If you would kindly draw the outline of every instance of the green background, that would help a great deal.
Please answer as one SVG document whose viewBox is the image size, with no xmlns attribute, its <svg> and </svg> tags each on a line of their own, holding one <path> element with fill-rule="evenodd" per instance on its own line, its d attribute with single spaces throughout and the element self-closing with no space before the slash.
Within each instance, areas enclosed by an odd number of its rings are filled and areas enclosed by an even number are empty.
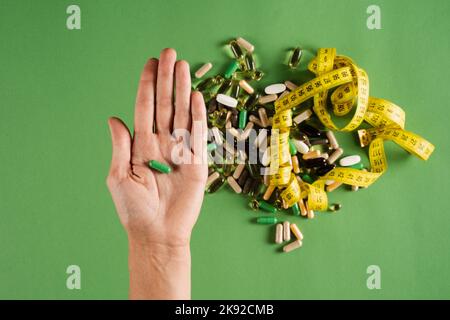
<svg viewBox="0 0 450 320">
<path fill-rule="evenodd" d="M 305 236 L 303 249 L 284 255 L 273 242 L 273 229 L 252 223 L 256 214 L 247 208 L 246 200 L 225 188 L 215 195 L 207 196 L 192 238 L 192 296 L 197 299 L 240 298 L 295 299 L 318 298 L 450 298 L 450 268 L 448 194 L 449 184 L 448 161 L 450 153 L 448 140 L 449 62 L 449 1 L 299 1 L 170 1 L 166 0 L 138 1 L 29 1 L 1 0 L 0 5 L 0 162 L 0 298 L 57 298 L 72 299 L 128 298 L 127 242 L 105 184 L 111 150 L 107 119 L 111 115 L 119 116 L 132 126 L 134 100 L 140 71 L 149 56 L 157 56 L 163 47 L 172 47 L 196 69 L 205 60 L 215 64 L 214 72 L 222 72 L 228 59 L 222 45 L 232 37 L 243 36 L 255 44 L 258 61 L 267 74 L 262 84 L 288 79 L 298 81 L 306 79 L 305 64 L 312 54 L 306 54 L 301 69 L 290 73 L 282 62 L 289 48 L 299 45 L 311 50 L 321 47 L 336 47 L 338 52 L 352 57 L 370 75 L 371 95 L 388 99 L 403 107 L 407 114 L 406 127 L 431 141 L 438 147 L 428 162 L 420 161 L 389 141 L 386 145 L 390 170 L 369 189 L 353 193 L 343 189 L 330 194 L 330 201 L 343 203 L 343 210 L 336 214 L 322 213 L 310 221 L 286 215 L 282 217 L 298 223 Z M 67 290 L 65 269 L 72 264 L 80 265 L 82 273 L 82 290 Z M 81 8 L 82 30 L 66 29 L 66 7 L 77 3 Z M 367 7 L 372 4 L 381 6 L 382 30 L 370 30 L 366 27 Z M 370 264 L 381 267 L 381 290 L 368 290 L 366 269 Z M 347 152 L 359 152 L 367 165 L 366 151 L 357 146 L 354 133 L 338 136 Z"/>
</svg>

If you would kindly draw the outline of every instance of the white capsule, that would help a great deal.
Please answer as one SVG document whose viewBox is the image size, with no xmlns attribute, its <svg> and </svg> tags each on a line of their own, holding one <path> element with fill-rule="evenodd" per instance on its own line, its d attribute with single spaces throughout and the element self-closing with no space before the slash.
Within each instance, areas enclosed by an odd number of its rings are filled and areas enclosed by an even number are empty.
<svg viewBox="0 0 450 320">
<path fill-rule="evenodd" d="M 268 166 L 270 163 L 270 148 L 267 148 L 263 154 L 261 158 L 261 164 L 264 166 Z"/>
<path fill-rule="evenodd" d="M 249 42 L 243 38 L 242 37 L 238 37 L 236 40 L 237 44 L 247 50 L 248 52 L 252 53 L 254 50 L 254 45 Z"/>
<path fill-rule="evenodd" d="M 337 148 L 329 157 L 328 160 L 329 164 L 333 164 L 343 153 L 345 151 L 341 148 Z"/>
<path fill-rule="evenodd" d="M 211 130 L 212 133 L 214 137 L 216 144 L 221 145 L 223 144 L 223 134 L 217 127 L 213 127 Z"/>
<path fill-rule="evenodd" d="M 227 179 L 227 181 L 231 188 L 237 193 L 241 193 L 242 191 L 242 189 L 237 182 L 232 176 L 229 176 Z"/>
<path fill-rule="evenodd" d="M 204 76 L 212 67 L 212 64 L 208 62 L 209 63 L 206 63 L 195 72 L 195 76 L 196 78 L 200 78 Z"/>
<path fill-rule="evenodd" d="M 286 83 L 285 84 L 288 89 L 292 91 L 296 89 L 298 86 L 292 82 L 288 80 L 284 82 Z"/>
<path fill-rule="evenodd" d="M 335 182 L 336 181 L 332 180 L 329 179 L 325 181 L 325 184 L 326 186 L 331 185 L 335 183 Z"/>
<path fill-rule="evenodd" d="M 268 130 L 266 129 L 261 129 L 257 137 L 254 141 L 254 145 L 255 147 L 259 147 L 265 142 L 267 145 L 267 136 Z"/>
<path fill-rule="evenodd" d="M 217 94 L 216 98 L 217 102 L 218 102 L 226 106 L 234 108 L 237 106 L 238 102 L 236 99 L 230 96 L 223 94 Z"/>
<path fill-rule="evenodd" d="M 298 248 L 300 248 L 302 246 L 302 242 L 301 240 L 297 240 L 290 243 L 283 247 L 283 251 L 286 252 L 286 253 Z"/>
<path fill-rule="evenodd" d="M 290 228 L 290 223 L 289 221 L 285 221 L 283 224 L 283 240 L 286 241 L 290 241 L 291 237 Z"/>
<path fill-rule="evenodd" d="M 339 147 L 338 141 L 337 140 L 333 132 L 332 131 L 328 131 L 327 130 L 326 135 L 327 136 L 331 149 L 338 149 Z"/>
<path fill-rule="evenodd" d="M 274 94 L 278 94 L 286 90 L 286 85 L 282 83 L 276 83 L 278 84 L 273 84 L 266 87 L 265 89 L 265 93 L 268 95 Z"/>
<path fill-rule="evenodd" d="M 283 242 L 283 225 L 280 223 L 279 222 L 276 226 L 275 243 L 279 244 Z"/>
<path fill-rule="evenodd" d="M 310 118 L 312 114 L 312 111 L 309 109 L 308 109 L 303 112 L 297 115 L 293 120 L 296 124 L 299 124 L 304 121 Z"/>
<path fill-rule="evenodd" d="M 296 139 L 292 139 L 292 141 L 294 144 L 298 152 L 302 153 L 300 154 L 305 154 L 309 152 L 309 148 L 307 144 L 302 141 Z"/>
<path fill-rule="evenodd" d="M 232 176 L 233 176 L 234 179 L 238 179 L 243 171 L 244 171 L 245 167 L 245 164 L 239 164 L 236 168 Z"/>
<path fill-rule="evenodd" d="M 357 164 L 361 161 L 361 157 L 358 155 L 351 155 L 353 156 L 348 156 L 343 158 L 339 160 L 339 164 L 342 166 L 346 167 L 351 166 Z"/>
</svg>

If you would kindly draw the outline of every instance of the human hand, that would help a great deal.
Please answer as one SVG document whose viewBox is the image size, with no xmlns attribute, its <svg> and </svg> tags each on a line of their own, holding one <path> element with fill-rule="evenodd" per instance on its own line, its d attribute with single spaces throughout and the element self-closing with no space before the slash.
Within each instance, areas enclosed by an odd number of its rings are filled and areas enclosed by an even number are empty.
<svg viewBox="0 0 450 320">
<path fill-rule="evenodd" d="M 206 140 L 207 130 L 205 105 L 201 93 L 191 91 L 190 67 L 186 61 L 176 61 L 176 52 L 172 48 L 161 51 L 160 60 L 150 59 L 146 64 L 142 73 L 136 100 L 134 122 L 134 134 L 132 138 L 128 128 L 119 118 L 109 118 L 113 149 L 111 167 L 106 181 L 116 207 L 120 220 L 128 234 L 129 238 L 144 243 L 149 246 L 153 245 L 173 247 L 188 246 L 192 229 L 198 217 L 202 202 L 207 175 L 206 152 Z M 186 152 L 191 160 L 191 164 L 175 165 L 171 156 L 176 146 Z M 169 174 L 163 174 L 148 168 L 148 160 L 156 160 L 170 165 L 173 171 Z M 191 147 L 175 139 L 171 134 L 174 129 L 185 129 L 191 133 Z"/>
</svg>

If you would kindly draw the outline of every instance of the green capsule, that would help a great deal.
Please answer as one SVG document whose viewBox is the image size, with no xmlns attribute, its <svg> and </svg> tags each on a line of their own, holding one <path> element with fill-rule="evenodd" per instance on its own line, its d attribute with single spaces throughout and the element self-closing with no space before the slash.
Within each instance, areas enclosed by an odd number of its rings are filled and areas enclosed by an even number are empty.
<svg viewBox="0 0 450 320">
<path fill-rule="evenodd" d="M 240 60 L 243 56 L 244 55 L 242 50 L 238 43 L 234 40 L 229 43 L 230 47 L 231 50 L 236 59 Z"/>
<path fill-rule="evenodd" d="M 251 53 L 247 52 L 245 56 L 245 62 L 246 70 L 253 71 L 257 70 L 256 69 L 255 60 L 254 62 L 253 55 Z"/>
<path fill-rule="evenodd" d="M 219 189 L 225 185 L 225 179 L 226 178 L 222 177 L 218 179 L 217 179 L 213 182 L 211 184 L 207 189 L 206 192 L 209 193 L 214 193 L 219 190 Z"/>
<path fill-rule="evenodd" d="M 293 51 L 289 61 L 289 66 L 291 69 L 295 69 L 298 66 L 302 56 L 302 49 L 298 47 L 293 50 Z"/>
<path fill-rule="evenodd" d="M 315 181 L 307 174 L 305 174 L 301 176 L 301 178 L 304 182 L 308 182 L 307 183 L 311 184 Z"/>
<path fill-rule="evenodd" d="M 171 172 L 171 167 L 165 164 L 155 160 L 150 160 L 148 164 L 150 168 L 151 168 L 160 172 L 163 173 L 167 174 Z"/>
<path fill-rule="evenodd" d="M 214 143 L 210 143 L 208 144 L 207 145 L 207 151 L 209 152 L 217 149 L 217 145 Z"/>
<path fill-rule="evenodd" d="M 350 166 L 350 168 L 352 168 L 360 170 L 364 169 L 364 165 L 361 161 L 360 163 Z"/>
<path fill-rule="evenodd" d="M 240 129 L 244 129 L 247 123 L 247 110 L 243 109 L 239 112 L 239 127 Z"/>
<path fill-rule="evenodd" d="M 295 155 L 297 154 L 297 150 L 294 144 L 290 138 L 289 141 L 289 147 L 290 153 L 291 155 Z"/>
<path fill-rule="evenodd" d="M 276 224 L 278 221 L 276 217 L 271 216 L 267 217 L 267 216 L 265 217 L 258 217 L 256 221 L 259 224 Z"/>
<path fill-rule="evenodd" d="M 300 211 L 299 207 L 297 203 L 296 203 L 291 207 L 292 209 L 293 214 L 298 216 L 300 215 Z"/>
<path fill-rule="evenodd" d="M 226 79 L 230 79 L 233 74 L 239 67 L 239 62 L 235 60 L 233 60 L 229 65 L 226 70 L 224 76 Z"/>
<path fill-rule="evenodd" d="M 277 211 L 277 209 L 273 206 L 267 202 L 265 201 L 259 201 L 259 208 L 268 212 L 275 214 Z"/>
</svg>

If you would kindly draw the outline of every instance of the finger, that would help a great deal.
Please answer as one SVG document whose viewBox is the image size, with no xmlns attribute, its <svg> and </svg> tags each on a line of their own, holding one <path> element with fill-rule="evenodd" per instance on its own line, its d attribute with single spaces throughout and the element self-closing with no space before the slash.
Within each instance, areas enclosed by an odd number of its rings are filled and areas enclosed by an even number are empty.
<svg viewBox="0 0 450 320">
<path fill-rule="evenodd" d="M 142 72 L 141 76 L 136 100 L 134 120 L 134 130 L 136 135 L 146 135 L 153 132 L 154 114 L 156 78 L 158 67 L 158 60 L 154 58 L 148 60 Z"/>
<path fill-rule="evenodd" d="M 190 124 L 190 104 L 191 82 L 189 65 L 186 61 L 182 60 L 177 62 L 175 66 L 175 87 L 176 85 L 175 93 L 176 91 L 175 100 L 175 108 L 174 125 L 173 123 L 174 130 L 179 129 L 188 129 Z"/>
<path fill-rule="evenodd" d="M 191 114 L 192 120 L 191 133 L 191 137 L 194 141 L 191 141 L 192 150 L 194 154 L 199 157 L 203 160 L 206 160 L 206 153 L 207 131 L 206 113 L 206 109 L 202 94 L 198 91 L 194 91 L 191 96 Z"/>
<path fill-rule="evenodd" d="M 156 124 L 157 132 L 170 132 L 171 130 L 173 119 L 173 91 L 174 69 L 176 58 L 176 50 L 169 48 L 161 52 L 157 76 L 156 108 Z"/>
<path fill-rule="evenodd" d="M 131 150 L 131 136 L 129 131 L 127 127 L 120 119 L 114 117 L 110 117 L 108 121 L 109 126 L 111 135 L 112 143 L 112 157 L 110 169 L 110 176 L 121 177 L 125 177 L 128 173 L 130 168 Z"/>
</svg>

